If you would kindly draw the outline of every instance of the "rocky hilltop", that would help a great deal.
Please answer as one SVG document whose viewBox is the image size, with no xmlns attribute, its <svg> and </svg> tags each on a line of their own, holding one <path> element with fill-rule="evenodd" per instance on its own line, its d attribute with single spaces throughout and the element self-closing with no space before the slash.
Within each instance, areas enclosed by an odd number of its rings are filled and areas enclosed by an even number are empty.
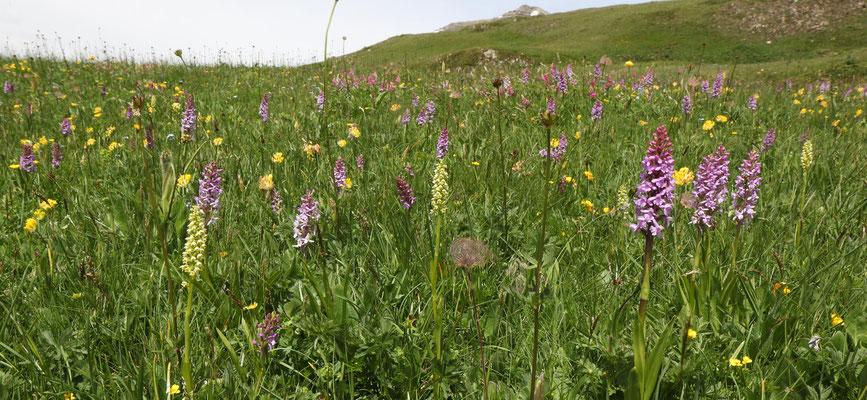
<svg viewBox="0 0 867 400">
<path fill-rule="evenodd" d="M 456 31 L 475 25 L 482 24 L 500 19 L 508 18 L 529 17 L 543 15 L 548 15 L 549 13 L 542 8 L 525 5 L 523 5 L 515 9 L 507 12 L 497 17 L 492 19 L 458 22 L 447 25 L 435 31 L 436 32 L 443 32 Z"/>
</svg>

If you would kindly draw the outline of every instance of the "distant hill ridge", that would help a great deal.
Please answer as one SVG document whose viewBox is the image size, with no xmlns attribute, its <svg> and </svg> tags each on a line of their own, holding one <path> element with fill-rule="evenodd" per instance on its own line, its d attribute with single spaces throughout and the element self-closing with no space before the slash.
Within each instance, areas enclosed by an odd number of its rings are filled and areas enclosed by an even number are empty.
<svg viewBox="0 0 867 400">
<path fill-rule="evenodd" d="M 460 30 L 470 26 L 491 22 L 501 19 L 536 16 L 543 15 L 547 15 L 551 14 L 542 8 L 526 5 L 521 5 L 521 6 L 513 10 L 507 12 L 497 17 L 492 19 L 458 22 L 452 23 L 437 30 L 434 32 L 447 32 Z"/>
<path fill-rule="evenodd" d="M 551 14 L 536 7 L 524 6 L 493 19 L 450 24 L 436 32 L 395 36 L 345 56 L 352 64 L 372 66 L 399 65 L 435 68 L 477 65 L 492 61 L 507 62 L 518 60 L 547 63 L 558 60 L 594 63 L 604 55 L 620 64 L 627 59 L 635 62 L 683 66 L 689 63 L 733 64 L 752 65 L 755 72 L 776 63 L 773 71 L 791 73 L 821 72 L 825 76 L 856 77 L 867 76 L 867 0 L 672 0 L 593 8 Z"/>
</svg>

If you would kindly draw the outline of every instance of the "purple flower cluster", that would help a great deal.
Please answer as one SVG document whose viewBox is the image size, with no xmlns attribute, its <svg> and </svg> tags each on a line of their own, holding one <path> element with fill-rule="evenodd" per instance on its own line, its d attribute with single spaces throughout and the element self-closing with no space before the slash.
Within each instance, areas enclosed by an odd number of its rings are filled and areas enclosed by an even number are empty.
<svg viewBox="0 0 867 400">
<path fill-rule="evenodd" d="M 19 168 L 23 171 L 31 173 L 36 171 L 36 166 L 34 160 L 33 147 L 29 144 L 22 144 L 22 150 L 19 161 Z"/>
<path fill-rule="evenodd" d="M 596 121 L 597 121 L 601 119 L 603 115 L 603 105 L 601 101 L 600 100 L 596 100 L 591 110 L 591 120 Z"/>
<path fill-rule="evenodd" d="M 15 88 L 13 84 L 9 81 L 7 79 L 4 84 L 4 94 L 11 94 L 15 92 Z"/>
<path fill-rule="evenodd" d="M 548 102 L 547 105 L 547 111 L 553 115 L 556 114 L 556 104 L 554 98 L 555 97 L 550 97 Z"/>
<path fill-rule="evenodd" d="M 550 153 L 550 157 L 556 161 L 561 161 L 566 152 L 567 144 L 567 138 L 565 135 L 561 135 L 557 147 L 553 148 Z M 539 154 L 543 157 L 549 156 L 547 148 L 539 151 Z"/>
<path fill-rule="evenodd" d="M 722 88 L 722 81 L 723 75 L 722 71 L 719 71 L 715 81 L 711 92 L 711 96 L 712 98 L 716 98 L 720 97 Z"/>
<path fill-rule="evenodd" d="M 664 126 L 659 126 L 654 134 L 654 138 L 650 143 L 645 157 L 642 162 L 643 168 L 641 175 L 641 181 L 636 188 L 638 197 L 634 200 L 638 223 L 629 225 L 636 232 L 640 231 L 653 236 L 659 236 L 664 229 L 672 219 L 670 215 L 673 208 L 674 188 L 675 183 L 673 178 L 674 160 L 670 153 L 672 145 L 667 131 Z"/>
<path fill-rule="evenodd" d="M 710 90 L 709 83 L 706 79 L 705 81 L 702 81 L 701 86 L 702 92 L 705 93 L 709 93 Z"/>
<path fill-rule="evenodd" d="M 754 208 L 759 197 L 759 186 L 761 182 L 761 164 L 759 161 L 759 152 L 752 150 L 739 168 L 740 175 L 735 179 L 735 188 L 732 199 L 733 220 L 738 224 L 744 226 L 748 225 L 756 213 Z"/>
<path fill-rule="evenodd" d="M 597 79 L 601 78 L 602 72 L 601 73 L 601 68 L 599 63 L 596 63 L 594 68 L 593 73 L 594 77 Z"/>
<path fill-rule="evenodd" d="M 52 168 L 56 168 L 60 167 L 63 157 L 60 145 L 55 141 L 53 144 L 52 151 Z"/>
<path fill-rule="evenodd" d="M 346 171 L 344 162 L 341 156 L 337 158 L 333 171 L 333 176 L 335 184 L 338 189 L 341 189 L 345 187 L 346 175 Z"/>
<path fill-rule="evenodd" d="M 316 105 L 319 112 L 323 111 L 325 104 L 325 96 L 324 92 L 320 90 L 318 95 L 317 96 L 316 101 Z"/>
<path fill-rule="evenodd" d="M 776 138 L 775 131 L 772 127 L 767 132 L 763 141 L 761 148 L 761 152 L 765 152 L 772 147 L 774 143 Z"/>
<path fill-rule="evenodd" d="M 683 98 L 682 103 L 682 112 L 687 116 L 691 114 L 692 109 L 692 105 L 691 98 L 687 95 L 686 94 Z"/>
<path fill-rule="evenodd" d="M 423 126 L 431 122 L 434 116 L 435 110 L 435 104 L 433 101 L 429 101 L 419 112 L 417 119 L 417 124 Z"/>
<path fill-rule="evenodd" d="M 401 118 L 401 122 L 403 125 L 407 125 L 410 122 L 411 118 L 411 113 L 409 108 L 407 108 Z"/>
<path fill-rule="evenodd" d="M 258 113 L 261 117 L 263 122 L 267 122 L 269 118 L 269 94 L 265 93 L 260 103 Z"/>
<path fill-rule="evenodd" d="M 757 100 L 755 95 L 753 95 L 748 98 L 748 105 L 747 105 L 749 109 L 755 111 L 757 108 Z"/>
<path fill-rule="evenodd" d="M 568 88 L 568 79 L 565 73 L 561 72 L 557 77 L 557 89 L 556 87 L 557 92 L 563 93 L 567 92 Z"/>
<path fill-rule="evenodd" d="M 279 192 L 276 188 L 271 188 L 271 209 L 274 214 L 279 214 L 283 208 L 282 204 L 283 202 L 282 197 Z"/>
<path fill-rule="evenodd" d="M 134 115 L 132 106 L 128 106 L 125 116 L 127 120 L 131 120 L 132 119 Z"/>
<path fill-rule="evenodd" d="M 266 315 L 264 322 L 257 325 L 258 331 L 258 340 L 252 340 L 252 344 L 256 346 L 260 349 L 260 355 L 264 355 L 266 349 L 269 351 L 273 349 L 278 335 L 277 332 L 281 327 L 279 324 L 279 314 L 273 312 Z"/>
<path fill-rule="evenodd" d="M 413 92 L 413 95 L 411 103 L 413 107 L 413 108 L 417 108 L 419 106 L 419 102 L 420 100 L 417 94 Z"/>
<path fill-rule="evenodd" d="M 318 208 L 318 202 L 313 200 L 314 190 L 308 190 L 301 200 L 301 205 L 296 208 L 298 214 L 295 219 L 294 224 L 294 237 L 296 241 L 295 248 L 304 248 L 313 241 L 312 238 L 316 231 L 316 222 L 321 217 Z"/>
<path fill-rule="evenodd" d="M 440 159 L 446 156 L 448 151 L 449 145 L 449 138 L 448 131 L 447 127 L 444 127 L 438 139 L 437 146 L 437 159 Z"/>
<path fill-rule="evenodd" d="M 218 168 L 216 162 L 214 161 L 207 165 L 202 173 L 202 179 L 199 180 L 199 193 L 194 199 L 198 207 L 202 210 L 208 226 L 217 221 L 216 215 L 220 209 L 219 198 L 222 192 L 222 180 L 221 175 L 222 169 Z"/>
<path fill-rule="evenodd" d="M 64 118 L 61 123 L 60 133 L 64 135 L 64 136 L 68 136 L 71 132 L 71 122 L 68 118 Z"/>
<path fill-rule="evenodd" d="M 182 121 L 182 133 L 191 135 L 194 134 L 196 126 L 197 120 L 197 115 L 193 97 L 194 96 L 190 95 L 187 100 L 185 111 L 184 110 Z"/>
<path fill-rule="evenodd" d="M 365 165 L 365 160 L 363 154 L 360 153 L 356 159 L 356 165 L 359 170 L 364 171 Z"/>
<path fill-rule="evenodd" d="M 407 182 L 403 179 L 399 177 L 395 177 L 395 182 L 399 199 L 402 207 L 406 210 L 410 209 L 416 200 L 416 196 L 414 198 L 412 189 Z"/>
<path fill-rule="evenodd" d="M 654 77 L 653 70 L 652 67 L 650 70 L 649 68 L 647 73 L 643 79 L 642 84 L 646 87 L 651 87 L 653 84 Z"/>
<path fill-rule="evenodd" d="M 715 153 L 705 156 L 696 174 L 695 185 L 693 193 L 696 209 L 692 217 L 691 224 L 696 224 L 701 231 L 715 226 L 715 217 L 720 211 L 721 206 L 726 200 L 728 191 L 727 186 L 729 178 L 729 154 L 721 144 Z"/>
<path fill-rule="evenodd" d="M 525 68 L 522 72 L 522 83 L 526 84 L 527 83 L 528 83 L 530 75 L 530 70 L 527 68 Z"/>
</svg>

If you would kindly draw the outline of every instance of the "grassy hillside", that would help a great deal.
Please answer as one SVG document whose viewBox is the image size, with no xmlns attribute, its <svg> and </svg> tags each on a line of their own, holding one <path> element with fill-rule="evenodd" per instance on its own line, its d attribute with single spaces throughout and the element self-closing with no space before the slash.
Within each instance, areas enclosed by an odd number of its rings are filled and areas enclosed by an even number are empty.
<svg viewBox="0 0 867 400">
<path fill-rule="evenodd" d="M 629 59 L 639 62 L 697 62 L 703 57 L 704 62 L 726 64 L 738 59 L 741 64 L 764 63 L 778 61 L 796 62 L 820 59 L 819 63 L 806 63 L 810 68 L 825 67 L 849 61 L 845 73 L 864 75 L 867 43 L 867 14 L 859 3 L 846 0 L 833 3 L 833 7 L 823 0 L 781 1 L 761 1 L 678 0 L 671 1 L 588 9 L 544 16 L 504 20 L 473 26 L 460 31 L 397 36 L 347 56 L 349 60 L 361 66 L 392 62 L 413 65 L 439 65 L 444 59 L 450 67 L 477 63 L 482 57 L 482 50 L 495 49 L 504 57 L 518 56 L 536 61 L 549 62 L 556 59 L 597 61 L 604 54 L 616 60 Z M 831 14 L 831 9 L 845 12 Z"/>
</svg>

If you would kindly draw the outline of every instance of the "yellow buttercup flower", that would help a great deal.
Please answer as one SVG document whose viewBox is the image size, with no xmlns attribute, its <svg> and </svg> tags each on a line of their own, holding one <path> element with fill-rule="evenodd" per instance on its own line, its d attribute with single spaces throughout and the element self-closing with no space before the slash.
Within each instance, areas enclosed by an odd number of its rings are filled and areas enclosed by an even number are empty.
<svg viewBox="0 0 867 400">
<path fill-rule="evenodd" d="M 214 139 L 213 140 L 212 142 L 214 146 L 218 146 L 222 145 L 223 141 L 223 138 L 219 137 Z"/>
<path fill-rule="evenodd" d="M 843 319 L 835 313 L 831 313 L 831 325 L 834 326 L 838 326 L 838 325 L 842 326 L 846 325 Z"/>
<path fill-rule="evenodd" d="M 93 111 L 93 116 L 94 118 L 98 118 L 102 116 L 102 108 L 100 107 L 95 107 Z"/>
<path fill-rule="evenodd" d="M 392 104 L 390 108 L 391 111 L 399 111 L 401 109 L 401 105 L 399 104 Z"/>
<path fill-rule="evenodd" d="M 284 157 L 282 152 L 276 152 L 272 155 L 271 160 L 271 161 L 278 164 L 283 162 L 284 161 Z"/>
<path fill-rule="evenodd" d="M 594 204 L 588 200 L 582 200 L 581 203 L 581 205 L 585 207 L 589 213 L 590 212 L 593 213 L 593 210 Z"/>
<path fill-rule="evenodd" d="M 726 123 L 728 120 L 726 116 L 724 115 L 717 115 L 715 118 L 716 122 L 722 123 Z"/>
<path fill-rule="evenodd" d="M 345 141 L 347 140 L 341 139 L 337 141 L 337 143 L 338 147 L 342 148 L 346 146 L 347 142 Z"/>
<path fill-rule="evenodd" d="M 594 176 L 592 172 L 590 171 L 584 171 L 584 174 L 587 179 L 592 181 L 594 178 Z"/>
<path fill-rule="evenodd" d="M 634 64 L 631 60 L 629 61 L 627 61 L 623 64 L 627 67 L 632 67 Z"/>
<path fill-rule="evenodd" d="M 175 395 L 180 393 L 180 390 L 179 385 L 175 384 L 174 384 L 170 387 L 169 394 L 171 395 Z"/>
<path fill-rule="evenodd" d="M 687 337 L 691 339 L 695 339 L 697 336 L 697 332 L 693 329 L 688 329 L 687 333 Z"/>
<path fill-rule="evenodd" d="M 351 189 L 353 185 L 352 184 L 351 178 L 348 178 L 348 176 L 345 180 L 345 189 L 347 190 Z"/>
<path fill-rule="evenodd" d="M 46 214 L 42 209 L 36 209 L 33 213 L 35 218 L 40 221 L 44 219 Z"/>
<path fill-rule="evenodd" d="M 749 356 L 745 355 L 744 355 L 741 360 L 741 364 L 746 365 L 753 362 L 753 361 Z"/>
<path fill-rule="evenodd" d="M 703 123 L 702 128 L 702 129 L 706 131 L 710 131 L 715 125 L 715 123 L 711 120 L 707 120 Z"/>
<path fill-rule="evenodd" d="M 743 366 L 743 364 L 740 359 L 734 358 L 733 358 L 729 360 L 729 365 L 732 367 L 739 367 Z"/>
<path fill-rule="evenodd" d="M 91 138 L 87 140 L 84 146 L 86 148 L 91 146 L 96 143 L 95 139 Z"/>
</svg>

